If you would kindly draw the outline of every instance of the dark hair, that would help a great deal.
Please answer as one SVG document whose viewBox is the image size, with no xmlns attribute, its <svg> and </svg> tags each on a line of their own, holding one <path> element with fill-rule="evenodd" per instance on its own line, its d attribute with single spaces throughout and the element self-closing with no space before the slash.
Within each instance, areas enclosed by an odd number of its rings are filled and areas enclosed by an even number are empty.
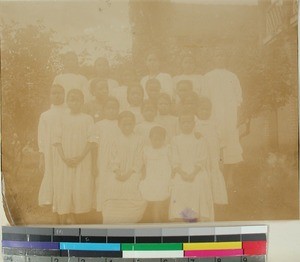
<svg viewBox="0 0 300 262">
<path fill-rule="evenodd" d="M 150 79 L 148 79 L 145 86 L 146 86 L 146 90 L 147 89 L 149 85 L 153 84 L 157 84 L 160 88 L 161 90 L 161 85 L 159 81 L 160 80 L 158 80 L 154 78 Z"/>
<path fill-rule="evenodd" d="M 200 106 L 204 104 L 209 105 L 210 109 L 212 106 L 211 100 L 207 97 L 203 96 L 199 96 L 198 99 L 198 106 Z"/>
<path fill-rule="evenodd" d="M 79 96 L 83 103 L 84 101 L 84 95 L 82 91 L 77 89 L 71 89 L 67 94 L 67 99 L 72 95 L 74 95 Z"/>
<path fill-rule="evenodd" d="M 91 81 L 90 86 L 90 91 L 93 96 L 94 94 L 94 92 L 96 87 L 99 82 L 105 83 L 108 90 L 109 88 L 107 80 L 100 78 L 95 78 Z"/>
<path fill-rule="evenodd" d="M 193 99 L 193 103 L 194 101 L 195 105 L 198 105 L 199 103 L 199 97 L 197 93 L 193 91 L 192 92 L 187 94 L 185 98 L 184 96 L 182 103 L 185 104 L 186 100 L 191 99 Z"/>
<path fill-rule="evenodd" d="M 144 96 L 144 91 L 142 87 L 139 83 L 134 83 L 128 87 L 127 90 L 127 95 L 133 90 L 140 90 Z"/>
<path fill-rule="evenodd" d="M 57 88 L 62 89 L 65 94 L 65 90 L 63 86 L 59 84 L 53 84 L 50 89 L 50 91 L 55 88 Z"/>
<path fill-rule="evenodd" d="M 156 111 L 157 107 L 156 104 L 151 101 L 148 99 L 146 101 L 145 99 L 141 107 L 141 111 L 143 112 L 144 108 L 147 106 L 152 106 Z"/>
<path fill-rule="evenodd" d="M 119 101 L 114 97 L 108 97 L 103 106 L 103 108 L 106 108 L 109 102 L 113 102 L 117 104 L 119 108 L 120 104 L 119 106 Z"/>
<path fill-rule="evenodd" d="M 167 100 L 171 105 L 172 101 L 169 95 L 165 93 L 160 93 L 158 99 L 158 100 L 162 99 Z"/>
<path fill-rule="evenodd" d="M 164 128 L 160 126 L 156 126 L 152 127 L 149 134 L 149 138 L 151 138 L 154 134 L 158 134 L 164 137 L 165 139 L 166 135 L 166 131 L 165 128 Z"/>
<path fill-rule="evenodd" d="M 124 111 L 120 113 L 118 117 L 118 123 L 120 124 L 121 121 L 125 118 L 131 118 L 135 121 L 133 122 L 137 121 L 135 120 L 135 116 L 132 112 L 128 111 Z"/>
<path fill-rule="evenodd" d="M 193 84 L 192 81 L 188 80 L 181 80 L 177 82 L 176 87 L 177 89 L 179 85 L 184 83 L 188 85 L 192 88 L 193 88 Z"/>
</svg>

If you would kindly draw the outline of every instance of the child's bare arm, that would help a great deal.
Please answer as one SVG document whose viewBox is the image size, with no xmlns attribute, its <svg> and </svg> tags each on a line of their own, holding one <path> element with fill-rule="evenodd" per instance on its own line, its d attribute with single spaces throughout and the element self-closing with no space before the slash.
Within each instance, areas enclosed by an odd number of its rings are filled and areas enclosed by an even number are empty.
<svg viewBox="0 0 300 262">
<path fill-rule="evenodd" d="M 64 153 L 63 148 L 61 143 L 57 143 L 53 145 L 57 148 L 57 150 L 59 155 L 65 164 L 69 166 L 69 167 L 73 167 L 72 161 L 70 159 L 66 158 Z"/>
</svg>

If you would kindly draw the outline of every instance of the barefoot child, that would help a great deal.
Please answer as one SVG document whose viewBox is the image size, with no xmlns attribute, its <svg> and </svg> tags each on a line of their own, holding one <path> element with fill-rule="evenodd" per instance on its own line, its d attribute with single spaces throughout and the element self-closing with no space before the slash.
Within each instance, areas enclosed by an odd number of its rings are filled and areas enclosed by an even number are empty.
<svg viewBox="0 0 300 262">
<path fill-rule="evenodd" d="M 65 111 L 64 102 L 65 98 L 64 89 L 61 85 L 53 85 L 50 92 L 51 108 L 45 112 L 41 114 L 39 121 L 38 130 L 38 144 L 40 155 L 40 162 L 39 164 L 40 170 L 43 174 L 43 179 L 40 188 L 38 201 L 40 206 L 48 205 L 52 205 L 53 201 L 53 170 L 54 166 L 53 159 L 53 154 L 56 153 L 53 147 L 53 143 L 54 135 L 55 131 L 60 124 L 61 118 Z"/>
<path fill-rule="evenodd" d="M 150 131 L 149 137 L 151 142 L 150 146 L 145 147 L 143 151 L 143 160 L 145 168 L 145 178 L 140 184 L 140 190 L 144 199 L 148 202 L 148 207 L 150 211 L 151 216 L 150 221 L 158 223 L 159 222 L 164 222 L 166 215 L 165 213 L 167 201 L 170 195 L 170 183 L 172 170 L 171 166 L 170 157 L 170 150 L 169 146 L 165 144 L 166 136 L 166 130 L 159 126 L 154 126 Z"/>
<path fill-rule="evenodd" d="M 147 203 L 143 200 L 138 188 L 141 179 L 142 157 L 142 143 L 141 138 L 134 133 L 135 121 L 134 114 L 128 111 L 124 111 L 119 115 L 118 124 L 121 131 L 119 136 L 115 140 L 111 150 L 110 159 L 110 169 L 107 175 L 107 185 L 104 192 L 102 212 L 103 214 L 103 223 L 108 223 L 112 224 L 117 223 L 136 223 L 141 220 Z"/>
<path fill-rule="evenodd" d="M 60 215 L 61 223 L 86 223 L 85 217 L 87 213 L 91 211 L 94 186 L 94 178 L 92 172 L 92 160 L 90 150 L 91 146 L 89 142 L 90 132 L 93 125 L 93 119 L 88 115 L 81 113 L 81 109 L 85 100 L 83 94 L 80 90 L 72 89 L 67 95 L 67 103 L 69 110 L 62 118 L 60 128 L 57 129 L 54 145 L 59 155 L 54 164 L 54 193 L 53 210 Z M 73 217 L 74 213 L 76 217 Z"/>
<path fill-rule="evenodd" d="M 177 221 L 211 221 L 214 219 L 213 202 L 210 181 L 207 171 L 207 151 L 205 142 L 201 139 L 197 139 L 194 134 L 195 120 L 193 114 L 183 114 L 179 116 L 179 123 L 181 131 L 180 135 L 174 137 L 172 144 L 172 157 L 173 173 L 174 175 L 171 188 L 171 195 L 169 213 L 170 220 Z"/>
</svg>

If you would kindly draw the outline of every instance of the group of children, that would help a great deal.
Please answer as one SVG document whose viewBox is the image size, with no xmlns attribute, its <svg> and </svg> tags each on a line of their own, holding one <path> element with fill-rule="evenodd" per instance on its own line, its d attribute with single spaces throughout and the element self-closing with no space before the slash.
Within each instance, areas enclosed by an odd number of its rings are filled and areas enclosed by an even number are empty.
<svg viewBox="0 0 300 262">
<path fill-rule="evenodd" d="M 104 59 L 98 59 L 95 64 L 97 76 L 86 84 L 76 72 L 77 57 L 72 52 L 65 55 L 64 66 L 65 72 L 55 78 L 51 91 L 51 108 L 41 115 L 38 130 L 38 141 L 44 175 L 39 194 L 39 205 L 52 205 L 52 210 L 58 214 L 61 223 L 85 223 L 87 214 L 94 209 L 102 214 L 102 223 L 136 223 L 144 220 L 146 213 L 150 222 L 183 221 L 214 221 L 214 204 L 224 205 L 228 203 L 227 193 L 223 175 L 220 168 L 221 146 L 217 127 L 212 117 L 213 105 L 210 99 L 201 93 L 201 82 L 196 75 L 182 75 L 174 80 L 167 74 L 159 73 L 159 64 L 155 54 L 150 54 L 147 59 L 149 75 L 143 78 L 140 83 L 133 81 L 124 81 L 122 86 L 116 86 L 116 81 L 108 78 L 108 62 Z M 192 59 L 189 55 L 185 59 Z"/>
</svg>

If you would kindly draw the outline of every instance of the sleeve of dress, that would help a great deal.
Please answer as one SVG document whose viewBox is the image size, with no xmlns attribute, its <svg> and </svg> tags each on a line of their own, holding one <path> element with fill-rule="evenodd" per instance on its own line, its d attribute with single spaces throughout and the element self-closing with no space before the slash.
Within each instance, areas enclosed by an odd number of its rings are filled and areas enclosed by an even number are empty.
<svg viewBox="0 0 300 262">
<path fill-rule="evenodd" d="M 171 157 L 171 164 L 173 168 L 177 168 L 180 167 L 179 157 L 178 146 L 177 148 L 176 138 L 173 138 L 172 142 L 171 143 L 171 155 L 170 153 Z"/>
<path fill-rule="evenodd" d="M 196 151 L 196 158 L 197 160 L 196 165 L 202 167 L 200 168 L 205 169 L 207 167 L 208 161 L 208 145 L 205 139 L 200 139 L 199 141 L 198 139 L 196 146 L 197 146 Z"/>
<path fill-rule="evenodd" d="M 39 152 L 44 153 L 45 151 L 45 136 L 46 130 L 45 121 L 43 115 L 43 113 L 40 117 L 38 127 L 38 144 Z"/>
<path fill-rule="evenodd" d="M 241 87 L 240 82 L 237 76 L 234 76 L 233 81 L 233 86 L 235 94 L 237 106 L 240 106 L 242 102 L 243 98 L 242 100 L 242 91 Z"/>
<path fill-rule="evenodd" d="M 143 144 L 144 144 L 142 139 L 139 136 L 137 144 L 135 157 L 134 162 L 133 170 L 137 173 L 139 173 L 141 171 L 143 164 Z"/>
</svg>

